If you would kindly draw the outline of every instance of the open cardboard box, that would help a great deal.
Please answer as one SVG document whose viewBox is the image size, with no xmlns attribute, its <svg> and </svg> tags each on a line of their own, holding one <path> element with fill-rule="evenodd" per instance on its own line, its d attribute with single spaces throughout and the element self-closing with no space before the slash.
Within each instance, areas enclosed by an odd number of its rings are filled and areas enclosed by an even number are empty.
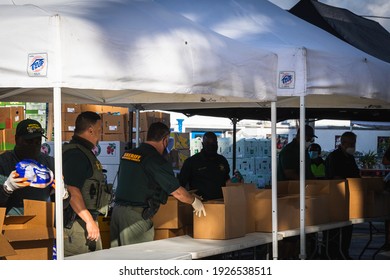
<svg viewBox="0 0 390 280">
<path fill-rule="evenodd" d="M 194 213 L 193 222 L 194 226 L 193 228 L 194 239 L 216 239 L 221 240 L 241 237 L 246 235 L 246 212 L 247 210 L 245 192 L 243 186 L 227 186 L 222 188 L 223 194 L 223 199 L 217 200 L 211 200 L 203 202 L 206 212 L 206 216 L 197 217 Z"/>
<path fill-rule="evenodd" d="M 278 194 L 277 201 L 278 213 L 278 231 L 290 230 L 300 228 L 300 196 L 297 194 Z M 255 206 L 255 213 L 256 231 L 263 232 L 272 232 L 272 190 L 268 189 L 261 189 L 256 193 Z M 320 195 L 316 196 L 305 196 L 305 223 L 307 226 L 329 223 L 329 214 L 326 210 L 328 197 L 327 195 Z"/>
<path fill-rule="evenodd" d="M 24 216 L 5 216 L 5 218 L 0 220 L 0 227 L 2 230 L 2 235 L 12 247 L 16 254 L 3 256 L 5 259 L 16 260 L 47 260 L 52 259 L 55 234 L 54 223 L 54 203 L 44 202 L 45 201 L 24 200 Z"/>
<path fill-rule="evenodd" d="M 329 222 L 334 222 L 349 221 L 349 206 L 350 196 L 348 186 L 345 180 L 305 180 L 305 196 L 317 196 L 324 195 L 328 196 L 326 203 L 326 207 L 321 211 L 329 211 Z M 282 182 L 278 182 L 278 194 L 300 194 L 300 181 L 284 181 Z"/>
<path fill-rule="evenodd" d="M 384 191 L 384 183 L 382 177 L 365 177 L 361 178 L 347 178 L 347 181 L 350 193 L 350 219 L 365 218 L 378 217 L 385 216 L 389 215 L 389 204 L 388 206 L 389 199 L 388 195 Z"/>
<path fill-rule="evenodd" d="M 16 255 L 16 253 L 8 241 L 3 235 L 2 233 L 3 229 L 3 224 L 5 216 L 6 208 L 0 208 L 0 260 L 7 256 Z"/>
<path fill-rule="evenodd" d="M 179 229 L 185 226 L 193 224 L 193 210 L 191 205 L 183 203 L 178 200 L 172 196 L 168 196 L 167 204 L 160 205 L 159 209 L 152 219 L 155 229 Z"/>
</svg>

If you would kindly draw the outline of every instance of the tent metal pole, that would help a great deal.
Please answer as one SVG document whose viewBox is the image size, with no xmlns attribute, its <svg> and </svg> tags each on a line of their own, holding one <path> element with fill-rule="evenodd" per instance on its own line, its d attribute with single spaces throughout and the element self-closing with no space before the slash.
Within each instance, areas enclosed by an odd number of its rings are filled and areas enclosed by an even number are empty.
<svg viewBox="0 0 390 280">
<path fill-rule="evenodd" d="M 306 155 L 305 157 L 306 149 L 305 144 L 306 140 L 305 125 L 305 96 L 301 94 L 300 99 L 300 259 L 306 259 L 306 249 L 305 226 L 305 169 L 305 164 Z"/>
<path fill-rule="evenodd" d="M 136 138 L 135 143 L 136 147 L 139 147 L 140 143 L 139 142 L 139 134 L 140 118 L 140 110 L 138 109 L 137 108 L 135 112 L 136 120 L 136 131 L 135 136 Z"/>
<path fill-rule="evenodd" d="M 64 190 L 62 166 L 62 151 L 61 112 L 61 87 L 55 87 L 53 91 L 54 118 L 54 148 L 55 170 L 56 185 L 55 194 L 55 209 L 56 231 L 56 248 L 57 260 L 64 260 L 64 250 L 63 217 L 63 202 Z"/>
<path fill-rule="evenodd" d="M 238 119 L 236 118 L 232 118 L 233 128 L 233 146 L 232 153 L 233 151 L 232 160 L 232 171 L 231 169 L 233 176 L 236 169 L 236 141 L 237 125 Z"/>
<path fill-rule="evenodd" d="M 272 253 L 273 259 L 278 259 L 278 224 L 277 201 L 277 147 L 276 142 L 277 136 L 276 138 L 277 133 L 276 129 L 277 117 L 276 102 L 271 102 L 271 167 L 272 173 L 271 180 L 271 184 L 272 192 L 271 190 L 272 198 Z"/>
</svg>

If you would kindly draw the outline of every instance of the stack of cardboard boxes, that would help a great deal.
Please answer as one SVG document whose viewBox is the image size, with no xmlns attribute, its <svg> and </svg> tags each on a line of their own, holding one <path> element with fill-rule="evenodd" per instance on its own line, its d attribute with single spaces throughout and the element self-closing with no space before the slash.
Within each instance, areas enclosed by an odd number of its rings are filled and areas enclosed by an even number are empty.
<svg viewBox="0 0 390 280">
<path fill-rule="evenodd" d="M 20 106 L 15 106 L 13 107 L 0 107 L 0 150 L 12 150 L 15 145 L 15 129 L 17 125 L 20 121 L 24 119 L 24 107 Z"/>
<path fill-rule="evenodd" d="M 182 203 L 172 196 L 169 196 L 166 204 L 160 206 L 159 210 L 153 218 L 153 222 L 155 230 L 155 240 L 163 239 L 183 235 L 188 235 L 192 236 L 193 215 L 192 210 L 193 210 L 191 205 Z"/>
<path fill-rule="evenodd" d="M 138 138 L 139 143 L 145 142 L 146 141 L 147 133 L 148 130 L 150 125 L 155 122 L 161 122 L 165 124 L 170 128 L 170 114 L 162 112 L 141 112 L 139 115 L 139 140 Z M 132 142 L 134 146 L 136 143 L 136 116 L 134 112 L 133 114 L 133 137 Z"/>
<path fill-rule="evenodd" d="M 268 139 L 258 139 L 255 138 L 251 139 L 239 139 L 236 144 L 236 168 L 243 176 L 245 183 L 253 183 L 259 188 L 263 188 L 270 185 L 271 181 L 271 141 Z M 219 147 L 218 152 L 223 155 L 227 159 L 230 166 L 232 167 L 233 161 L 233 147 L 232 138 L 218 138 L 218 145 Z"/>
<path fill-rule="evenodd" d="M 117 107 L 111 106 L 95 105 L 85 104 L 62 104 L 62 137 L 63 141 L 69 141 L 73 134 L 75 127 L 75 122 L 77 117 L 79 113 L 86 111 L 90 111 L 95 112 L 101 115 L 102 121 L 102 136 L 101 140 L 106 141 L 117 141 L 128 142 L 128 108 Z"/>
</svg>

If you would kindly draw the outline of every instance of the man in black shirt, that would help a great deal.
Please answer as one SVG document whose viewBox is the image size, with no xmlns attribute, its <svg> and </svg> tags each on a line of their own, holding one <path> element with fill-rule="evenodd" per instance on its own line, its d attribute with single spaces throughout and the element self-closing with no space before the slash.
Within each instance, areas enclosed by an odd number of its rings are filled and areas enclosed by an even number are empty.
<svg viewBox="0 0 390 280">
<path fill-rule="evenodd" d="M 215 199 L 223 197 L 222 191 L 222 187 L 226 185 L 226 182 L 230 180 L 230 175 L 229 177 L 230 170 L 229 165 L 225 157 L 217 153 L 218 145 L 217 136 L 212 132 L 208 132 L 204 134 L 202 143 L 203 147 L 200 153 L 196 154 L 185 160 L 180 172 L 179 177 L 180 185 L 185 186 L 188 184 L 190 189 L 197 189 L 197 195 L 201 196 L 205 200 Z"/>
<path fill-rule="evenodd" d="M 343 133 L 340 140 L 341 142 L 338 148 L 330 153 L 326 158 L 325 165 L 326 177 L 329 179 L 335 179 L 358 178 L 360 177 L 360 171 L 356 163 L 354 155 L 357 135 L 349 131 Z M 329 246 L 329 253 L 333 259 L 343 257 L 347 259 L 351 259 L 349 255 L 349 248 L 351 243 L 353 228 L 352 224 L 351 226 L 342 227 L 341 232 L 342 236 L 341 243 L 341 249 L 343 256 L 339 256 L 338 247 L 339 246 L 338 242 L 333 243 L 334 246 Z M 338 237 L 334 237 L 337 233 L 337 229 L 333 230 L 329 230 L 328 233 L 330 239 L 338 240 Z"/>
</svg>

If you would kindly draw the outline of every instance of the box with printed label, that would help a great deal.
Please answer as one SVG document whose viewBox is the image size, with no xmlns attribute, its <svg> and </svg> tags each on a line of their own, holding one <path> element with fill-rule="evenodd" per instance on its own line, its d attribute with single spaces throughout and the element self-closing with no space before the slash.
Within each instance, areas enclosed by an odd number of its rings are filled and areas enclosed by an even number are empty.
<svg viewBox="0 0 390 280">
<path fill-rule="evenodd" d="M 64 113 L 62 113 L 62 119 L 63 125 L 62 127 L 63 131 L 73 132 L 75 128 L 75 125 L 77 117 L 80 114 L 76 113 L 72 113 L 66 112 Z"/>
<path fill-rule="evenodd" d="M 62 104 L 62 112 L 65 113 L 77 113 L 77 114 L 81 112 L 81 105 L 79 104 Z"/>
<path fill-rule="evenodd" d="M 109 133 L 113 134 L 116 133 L 125 134 L 127 130 L 126 127 L 127 124 L 126 119 L 126 115 L 112 115 L 106 113 L 102 115 L 103 133 Z"/>
<path fill-rule="evenodd" d="M 221 240 L 241 237 L 245 235 L 247 231 L 246 218 L 247 216 L 246 197 L 244 188 L 240 186 L 227 186 L 222 188 L 223 194 L 223 199 L 217 200 L 211 200 L 203 202 L 206 212 L 206 216 L 201 215 L 201 218 L 194 214 L 194 238 L 199 239 L 214 239 Z"/>
</svg>

